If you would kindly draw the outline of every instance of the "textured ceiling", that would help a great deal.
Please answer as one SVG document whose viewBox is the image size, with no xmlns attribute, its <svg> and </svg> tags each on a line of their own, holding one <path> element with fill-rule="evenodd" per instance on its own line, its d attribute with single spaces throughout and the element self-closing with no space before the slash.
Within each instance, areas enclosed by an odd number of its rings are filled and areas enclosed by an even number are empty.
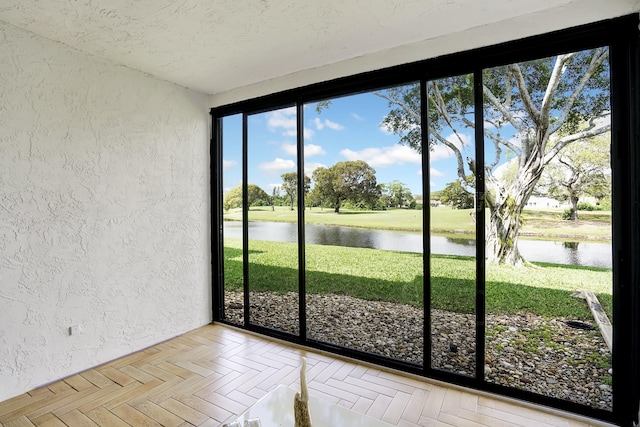
<svg viewBox="0 0 640 427">
<path fill-rule="evenodd" d="M 367 55 L 484 26 L 495 31 L 502 24 L 529 15 L 533 17 L 559 10 L 563 13 L 581 13 L 585 4 L 593 10 L 594 0 L 254 0 L 0 0 L 0 20 L 104 59 L 130 67 L 205 93 L 213 94 Z M 612 17 L 638 9 L 638 0 L 599 0 L 603 17 Z M 532 18 L 530 34 L 535 34 L 535 19 Z"/>
</svg>

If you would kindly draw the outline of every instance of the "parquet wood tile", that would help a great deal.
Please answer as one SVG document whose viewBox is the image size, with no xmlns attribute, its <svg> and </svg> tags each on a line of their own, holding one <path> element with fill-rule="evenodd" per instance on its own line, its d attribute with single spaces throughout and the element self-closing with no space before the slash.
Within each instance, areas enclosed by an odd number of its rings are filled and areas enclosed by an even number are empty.
<svg viewBox="0 0 640 427">
<path fill-rule="evenodd" d="M 74 427 L 95 427 L 99 425 L 97 424 L 83 413 L 76 409 L 65 414 L 59 417 L 66 425 Z"/>
<path fill-rule="evenodd" d="M 152 426 L 186 427 L 190 426 L 217 427 L 241 413 L 280 384 L 299 388 L 300 357 L 307 357 L 307 376 L 310 392 L 316 397 L 400 427 L 505 426 L 534 426 L 575 427 L 602 426 L 606 424 L 497 397 L 407 375 L 258 336 L 225 325 L 208 325 L 173 339 L 53 383 L 0 403 L 0 427 L 44 426 L 113 427 Z"/>
<path fill-rule="evenodd" d="M 21 416 L 8 421 L 3 423 L 5 427 L 35 427 L 35 423 L 34 425 L 26 416 Z"/>
<path fill-rule="evenodd" d="M 109 410 L 103 407 L 99 407 L 95 409 L 86 413 L 85 415 L 97 424 L 102 427 L 107 427 L 111 426 L 116 427 L 129 427 L 130 425 L 125 422 L 120 418 L 114 414 Z"/>
<path fill-rule="evenodd" d="M 180 402 L 192 408 L 197 411 L 205 414 L 215 421 L 219 424 L 233 416 L 233 413 L 219 406 L 213 404 L 207 401 L 196 396 L 187 396 L 180 398 Z"/>
<path fill-rule="evenodd" d="M 108 378 L 101 373 L 94 369 L 89 370 L 84 372 L 80 374 L 83 378 L 100 388 L 108 387 L 114 384 L 112 380 Z"/>
<path fill-rule="evenodd" d="M 131 406 L 127 404 L 123 404 L 113 409 L 112 412 L 117 416 L 126 421 L 126 423 L 132 426 L 137 427 L 159 427 L 162 425 L 151 418 L 150 418 L 141 412 Z"/>
<path fill-rule="evenodd" d="M 48 413 L 44 415 L 37 418 L 33 419 L 34 424 L 39 427 L 66 427 L 66 424 L 61 421 L 58 417 L 51 413 Z"/>
<path fill-rule="evenodd" d="M 194 425 L 199 425 L 203 423 L 209 419 L 208 416 L 183 403 L 172 398 L 170 398 L 159 404 L 161 407 L 181 418 L 187 422 Z"/>
</svg>

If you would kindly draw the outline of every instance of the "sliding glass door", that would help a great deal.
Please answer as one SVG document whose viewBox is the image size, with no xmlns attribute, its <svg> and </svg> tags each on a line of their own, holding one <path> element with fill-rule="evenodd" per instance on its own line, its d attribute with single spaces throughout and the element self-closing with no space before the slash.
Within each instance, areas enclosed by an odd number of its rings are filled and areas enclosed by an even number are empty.
<svg viewBox="0 0 640 427">
<path fill-rule="evenodd" d="M 304 344 L 423 375 L 612 420 L 619 419 L 626 398 L 620 384 L 629 384 L 630 358 L 619 350 L 631 351 L 631 291 L 623 286 L 631 280 L 631 268 L 622 256 L 638 238 L 623 230 L 631 227 L 630 195 L 622 183 L 633 168 L 616 151 L 630 149 L 621 138 L 626 118 L 620 110 L 627 86 L 614 79 L 613 48 L 594 43 L 560 51 L 552 44 L 538 55 L 494 53 L 497 61 L 474 55 L 468 64 L 435 62 L 363 82 L 354 77 L 350 85 L 326 83 L 326 93 L 312 88 L 285 102 L 282 94 L 266 106 L 259 101 L 245 109 L 242 105 L 218 117 L 222 158 L 218 185 L 223 196 L 222 258 L 220 265 L 224 303 L 220 321 Z"/>
<path fill-rule="evenodd" d="M 420 137 L 384 118 L 389 111 L 389 103 L 407 93 L 415 93 L 411 109 L 419 118 L 420 110 L 419 84 L 409 84 L 305 105 L 304 153 L 305 171 L 310 178 L 309 192 L 305 196 L 305 226 L 307 337 L 311 340 L 419 366 L 423 364 L 424 349 L 423 328 L 423 289 L 424 265 L 423 261 L 422 158 L 420 149 L 408 141 L 412 137 L 419 145 Z M 406 144 L 398 144 L 398 138 L 407 138 Z"/>
<path fill-rule="evenodd" d="M 429 153 L 429 182 L 430 194 L 428 207 L 430 214 L 430 270 L 431 368 L 467 376 L 475 377 L 476 363 L 476 272 L 477 266 L 476 247 L 476 202 L 475 179 L 476 147 L 474 131 L 475 124 L 473 100 L 474 86 L 472 73 L 427 82 Z"/>
<path fill-rule="evenodd" d="M 483 71 L 484 114 L 487 235 L 485 246 L 487 257 L 486 286 L 486 381 L 610 411 L 612 407 L 611 339 L 612 335 L 612 204 L 610 142 L 611 107 L 608 48 L 597 48 L 487 69 Z"/>
</svg>

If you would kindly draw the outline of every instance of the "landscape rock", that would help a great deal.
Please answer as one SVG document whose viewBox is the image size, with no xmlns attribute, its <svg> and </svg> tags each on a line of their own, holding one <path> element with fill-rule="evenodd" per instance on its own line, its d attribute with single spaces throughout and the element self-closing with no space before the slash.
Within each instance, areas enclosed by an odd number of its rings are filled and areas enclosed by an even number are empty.
<svg viewBox="0 0 640 427">
<path fill-rule="evenodd" d="M 522 389 L 543 395 L 571 401 L 600 409 L 612 410 L 611 376 L 606 361 L 609 357 L 608 347 L 598 332 L 565 327 L 564 318 L 548 319 L 528 313 L 509 315 L 488 313 L 486 319 L 485 381 Z M 420 365 L 423 363 L 423 308 L 388 302 L 363 300 L 343 295 L 326 294 L 320 295 L 308 294 L 307 299 L 307 338 Z M 475 314 L 462 314 L 443 310 L 431 309 L 431 367 L 475 377 Z M 250 321 L 254 324 L 294 334 L 299 334 L 298 297 L 296 293 L 281 294 L 251 292 L 250 297 Z M 226 321 L 240 326 L 243 322 L 243 294 L 238 292 L 225 292 Z M 451 343 L 455 343 L 456 352 L 452 350 Z"/>
</svg>

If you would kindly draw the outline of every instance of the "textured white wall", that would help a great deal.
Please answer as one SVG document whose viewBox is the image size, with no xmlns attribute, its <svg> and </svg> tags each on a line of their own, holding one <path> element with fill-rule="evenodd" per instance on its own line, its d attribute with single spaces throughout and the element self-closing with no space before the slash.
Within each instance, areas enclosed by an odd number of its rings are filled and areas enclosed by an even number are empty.
<svg viewBox="0 0 640 427">
<path fill-rule="evenodd" d="M 121 66 L 117 66 L 0 22 L 0 401 L 46 383 L 134 351 L 205 324 L 211 321 L 209 194 L 209 121 L 207 97 Z M 66 329 L 75 323 L 84 326 L 80 335 L 69 336 Z"/>
<path fill-rule="evenodd" d="M 491 14 L 495 20 L 489 23 L 481 18 L 471 10 L 441 19 L 445 26 L 453 19 L 456 24 L 440 34 L 418 41 L 375 50 L 362 51 L 362 55 L 355 55 L 351 58 L 299 71 L 240 87 L 216 93 L 211 97 L 212 106 L 219 106 L 311 84 L 384 68 L 496 44 L 635 13 L 640 12 L 640 0 L 567 0 L 558 2 L 550 1 L 546 2 L 547 9 L 539 2 L 529 2 L 531 9 L 523 9 L 516 15 L 510 18 L 496 14 Z M 487 12 L 500 7 L 495 1 L 492 7 L 491 2 L 476 1 L 473 5 Z M 455 8 L 461 5 L 453 1 L 445 6 Z M 308 51 L 320 57 L 325 52 Z M 344 15 L 348 19 L 353 19 L 353 15 Z M 501 1 L 506 6 L 510 2 Z M 510 7 L 517 6 L 515 1 Z M 424 2 L 426 8 L 429 2 Z"/>
</svg>

